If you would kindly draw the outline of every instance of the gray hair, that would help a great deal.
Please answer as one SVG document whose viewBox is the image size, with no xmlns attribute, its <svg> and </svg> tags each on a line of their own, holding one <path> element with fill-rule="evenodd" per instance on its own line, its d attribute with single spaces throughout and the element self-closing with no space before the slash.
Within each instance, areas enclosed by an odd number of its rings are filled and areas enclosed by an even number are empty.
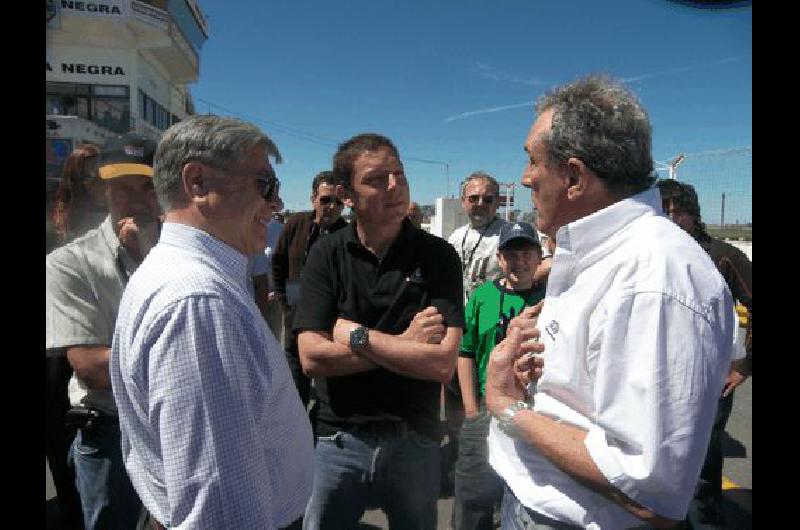
<svg viewBox="0 0 800 530">
<path fill-rule="evenodd" d="M 470 182 L 477 180 L 483 180 L 487 182 L 492 186 L 493 186 L 496 194 L 499 195 L 500 191 L 499 184 L 497 180 L 489 174 L 483 171 L 477 171 L 472 173 L 462 182 L 461 189 L 461 196 L 463 200 L 466 190 L 466 188 Z"/>
<path fill-rule="evenodd" d="M 263 145 L 267 153 L 275 158 L 276 163 L 280 163 L 282 158 L 277 148 L 270 138 L 254 125 L 239 119 L 210 115 L 194 115 L 172 126 L 164 132 L 155 153 L 153 167 L 153 180 L 159 203 L 165 212 L 186 200 L 181 191 L 182 171 L 187 162 L 198 161 L 220 169 L 226 169 L 232 164 L 245 158 L 248 152 L 255 147 Z"/>
<path fill-rule="evenodd" d="M 571 157 L 578 158 L 604 181 L 610 193 L 619 200 L 650 188 L 655 181 L 651 151 L 651 127 L 647 113 L 631 91 L 607 75 L 593 74 L 569 84 L 557 87 L 540 97 L 536 104 L 536 110 L 539 115 L 550 109 L 554 109 L 551 131 L 544 135 L 550 162 L 564 163 Z"/>
</svg>

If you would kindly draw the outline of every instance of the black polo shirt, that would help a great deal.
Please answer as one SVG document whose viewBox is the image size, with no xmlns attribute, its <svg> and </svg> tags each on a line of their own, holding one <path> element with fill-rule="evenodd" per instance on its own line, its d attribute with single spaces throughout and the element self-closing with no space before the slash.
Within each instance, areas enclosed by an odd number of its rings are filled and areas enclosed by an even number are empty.
<svg viewBox="0 0 800 530">
<path fill-rule="evenodd" d="M 318 242 L 312 248 L 301 276 L 301 296 L 293 326 L 294 333 L 309 330 L 330 332 L 339 316 L 374 329 L 395 335 L 404 332 L 416 313 L 432 304 L 443 316 L 446 327 L 464 327 L 464 317 L 461 264 L 455 249 L 446 241 L 415 227 L 406 219 L 398 236 L 381 262 L 360 243 L 356 231 L 356 222 Z M 317 433 L 323 436 L 381 419 L 396 418 L 405 421 L 416 431 L 434 439 L 439 439 L 439 382 L 404 377 L 381 367 L 365 372 L 343 376 L 316 378 L 316 390 L 320 406 L 316 420 Z"/>
</svg>

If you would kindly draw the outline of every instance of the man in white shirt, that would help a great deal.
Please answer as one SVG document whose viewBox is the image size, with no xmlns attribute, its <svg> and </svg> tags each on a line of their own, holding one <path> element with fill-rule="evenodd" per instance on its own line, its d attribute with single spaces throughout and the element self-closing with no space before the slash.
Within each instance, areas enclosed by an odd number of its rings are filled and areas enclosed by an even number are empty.
<svg viewBox="0 0 800 530">
<path fill-rule="evenodd" d="M 454 246 L 462 262 L 465 302 L 476 288 L 486 281 L 499 278 L 501 271 L 496 257 L 500 228 L 507 223 L 496 215 L 499 204 L 499 185 L 495 178 L 485 172 L 479 171 L 469 175 L 462 184 L 461 195 L 462 206 L 470 222 L 456 229 L 447 240 Z"/>
<path fill-rule="evenodd" d="M 704 251 L 694 240 L 663 216 L 658 190 L 652 188 L 651 128 L 646 112 L 628 90 L 607 77 L 593 75 L 547 93 L 537 104 L 538 117 L 523 145 L 530 158 L 521 182 L 531 189 L 540 229 L 557 242 L 544 305 L 537 322 L 532 311 L 524 312 L 507 337 L 491 354 L 486 386 L 487 407 L 494 416 L 489 437 L 491 464 L 507 483 L 503 504 L 503 528 L 528 528 L 534 525 L 582 528 L 670 527 L 684 518 L 702 464 L 716 407 L 731 359 L 734 327 L 732 300 L 726 284 Z M 535 387 L 525 385 L 541 374 Z"/>
<path fill-rule="evenodd" d="M 507 222 L 496 215 L 499 204 L 499 184 L 495 178 L 483 171 L 476 171 L 467 176 L 461 187 L 461 205 L 469 219 L 468 223 L 456 229 L 448 238 L 448 242 L 455 248 L 461 260 L 463 275 L 463 287 L 465 304 L 475 289 L 485 282 L 500 278 L 502 273 L 497 258 L 498 245 L 500 230 Z M 464 411 L 457 374 L 444 388 L 443 397 L 449 444 L 443 447 L 443 480 L 446 492 L 454 482 L 453 467 L 458 451 L 458 437 L 464 417 Z"/>
</svg>

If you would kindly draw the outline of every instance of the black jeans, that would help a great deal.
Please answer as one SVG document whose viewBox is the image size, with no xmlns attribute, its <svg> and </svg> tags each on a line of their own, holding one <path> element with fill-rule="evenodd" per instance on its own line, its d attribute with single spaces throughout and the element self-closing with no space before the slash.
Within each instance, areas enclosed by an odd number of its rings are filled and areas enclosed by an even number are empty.
<svg viewBox="0 0 800 530">
<path fill-rule="evenodd" d="M 719 399 L 718 406 L 705 459 L 686 518 L 687 527 L 694 530 L 724 528 L 724 514 L 722 502 L 722 478 L 723 464 L 722 439 L 726 424 L 731 413 L 733 401 L 733 393 Z"/>
<path fill-rule="evenodd" d="M 488 463 L 488 447 L 487 440 L 491 416 L 483 409 L 476 416 L 465 418 L 462 424 L 459 440 L 458 457 L 455 466 L 454 527 L 458 530 L 471 530 L 484 529 L 489 530 L 493 528 L 493 512 L 502 500 L 504 483 Z"/>
</svg>

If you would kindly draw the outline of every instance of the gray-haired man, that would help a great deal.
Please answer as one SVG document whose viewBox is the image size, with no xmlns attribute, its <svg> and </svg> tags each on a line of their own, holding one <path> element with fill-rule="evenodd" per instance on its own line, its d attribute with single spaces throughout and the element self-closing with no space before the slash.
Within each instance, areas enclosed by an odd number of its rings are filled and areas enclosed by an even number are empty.
<svg viewBox="0 0 800 530">
<path fill-rule="evenodd" d="M 489 433 L 490 463 L 506 482 L 502 516 L 504 528 L 528 528 L 536 524 L 567 528 L 628 528 L 645 524 L 658 527 L 674 526 L 685 515 L 705 455 L 717 401 L 731 360 L 734 325 L 732 299 L 723 279 L 697 242 L 663 216 L 660 195 L 652 186 L 651 127 L 645 110 L 628 90 L 604 76 L 591 76 L 547 93 L 537 104 L 538 116 L 523 146 L 530 157 L 521 182 L 531 188 L 540 230 L 557 241 L 544 304 L 537 324 L 532 313 L 523 311 L 506 340 L 491 353 L 486 384 L 487 407 L 495 417 Z M 541 372 L 533 396 L 527 396 L 524 385 Z M 522 354 L 544 351 L 543 359 Z"/>
<path fill-rule="evenodd" d="M 240 120 L 211 116 L 194 116 L 165 131 L 154 158 L 154 184 L 166 216 L 160 240 L 127 284 L 115 330 L 111 366 L 112 385 L 120 417 L 122 451 L 132 483 L 152 516 L 163 526 L 187 528 L 277 528 L 296 525 L 311 492 L 313 453 L 311 430 L 280 347 L 261 316 L 248 287 L 248 257 L 264 250 L 267 226 L 277 201 L 279 184 L 268 157 L 280 158 L 276 146 L 256 127 Z"/>
</svg>

